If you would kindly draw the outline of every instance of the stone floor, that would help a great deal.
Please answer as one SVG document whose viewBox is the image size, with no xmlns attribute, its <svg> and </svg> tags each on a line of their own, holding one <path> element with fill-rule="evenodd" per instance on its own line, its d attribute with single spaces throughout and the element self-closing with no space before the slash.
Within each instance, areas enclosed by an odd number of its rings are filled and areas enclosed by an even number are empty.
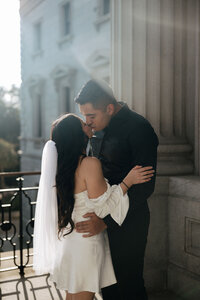
<svg viewBox="0 0 200 300">
<path fill-rule="evenodd" d="M 0 284 L 1 290 L 0 295 L 0 299 L 5 300 L 51 300 L 64 300 L 65 293 L 58 290 L 55 287 L 49 280 L 49 275 L 35 276 L 33 271 L 31 269 L 27 269 L 26 274 L 24 278 L 20 278 L 18 271 L 8 271 L 3 274 L 0 274 Z"/>
<path fill-rule="evenodd" d="M 57 290 L 55 286 L 49 280 L 49 275 L 35 276 L 31 269 L 27 269 L 26 274 L 24 278 L 20 278 L 19 273 L 18 275 L 18 270 L 12 271 L 8 271 L 0 275 L 0 299 L 5 300 L 65 300 L 65 292 Z M 166 292 L 150 294 L 149 296 L 149 300 L 181 300 L 181 299 L 168 291 L 164 291 Z M 96 300 L 102 300 L 101 296 L 96 294 Z"/>
<path fill-rule="evenodd" d="M 36 276 L 33 271 L 31 267 L 25 268 L 25 274 L 24 279 L 20 277 L 18 269 L 7 271 L 0 271 L 0 299 L 5 300 L 65 300 L 65 292 L 57 290 L 54 284 L 49 281 L 49 275 Z M 150 294 L 149 296 L 149 300 L 180 300 L 182 299 L 167 291 L 163 291 L 165 292 Z M 6 268 L 12 266 L 13 266 L 12 260 L 4 259 L 7 257 L 12 256 L 12 252 L 5 253 L 1 253 L 1 265 L 0 269 Z M 96 295 L 96 300 L 102 300 L 101 295 Z M 19 253 L 16 254 L 19 255 Z"/>
</svg>

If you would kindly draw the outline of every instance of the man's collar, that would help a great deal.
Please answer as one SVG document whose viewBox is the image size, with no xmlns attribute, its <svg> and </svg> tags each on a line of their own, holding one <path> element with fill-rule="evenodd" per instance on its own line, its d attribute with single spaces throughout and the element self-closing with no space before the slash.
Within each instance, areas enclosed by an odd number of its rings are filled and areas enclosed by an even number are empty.
<svg viewBox="0 0 200 300">
<path fill-rule="evenodd" d="M 129 108 L 127 104 L 121 101 L 119 102 L 117 102 L 121 105 L 121 109 L 114 115 L 112 117 L 108 125 L 103 131 L 106 132 L 109 127 L 110 130 L 110 128 L 118 126 L 121 122 L 122 120 L 123 122 L 124 123 L 126 119 L 127 113 L 129 110 Z"/>
<path fill-rule="evenodd" d="M 116 114 L 115 113 L 111 119 L 109 124 L 114 121 L 117 120 L 124 119 L 124 117 L 129 109 L 127 104 L 125 102 L 119 101 L 118 103 L 120 104 L 121 108 Z"/>
</svg>

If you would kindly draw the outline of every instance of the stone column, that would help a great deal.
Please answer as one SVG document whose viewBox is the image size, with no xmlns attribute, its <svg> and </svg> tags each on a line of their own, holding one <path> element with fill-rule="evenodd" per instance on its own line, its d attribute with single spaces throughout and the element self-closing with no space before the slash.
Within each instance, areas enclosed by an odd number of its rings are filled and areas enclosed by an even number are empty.
<svg viewBox="0 0 200 300">
<path fill-rule="evenodd" d="M 161 27 L 160 34 L 160 47 L 161 51 L 160 60 L 160 89 L 161 87 L 160 96 L 160 135 L 165 138 L 169 138 L 173 136 L 174 132 L 173 133 L 174 128 L 173 124 L 174 116 L 173 117 L 174 109 L 173 105 L 174 99 L 174 55 L 175 51 L 174 42 L 174 0 L 166 0 L 165 1 L 161 1 L 160 6 L 160 29 Z"/>
<path fill-rule="evenodd" d="M 193 139 L 194 122 L 191 117 L 194 109 L 194 84 L 195 80 L 194 63 L 194 50 L 189 47 L 195 46 L 195 36 L 194 32 L 195 18 L 193 14 L 196 0 L 167 0 L 163 1 L 159 0 L 116 0 L 112 2 L 112 53 L 111 80 L 113 88 L 117 98 L 126 101 L 132 109 L 141 114 L 150 121 L 159 137 L 160 142 L 159 151 L 158 173 L 164 175 L 189 174 L 193 173 L 193 155 L 194 137 Z"/>
<path fill-rule="evenodd" d="M 199 85 L 200 79 L 200 39 L 199 35 L 200 17 L 200 5 L 199 1 L 197 1 L 196 10 L 196 37 L 196 54 L 197 52 L 195 64 L 196 68 L 196 80 L 195 99 L 195 173 L 196 175 L 200 175 L 200 83 Z"/>
<path fill-rule="evenodd" d="M 151 123 L 157 133 L 160 131 L 160 72 L 161 64 L 160 57 L 161 53 L 160 46 L 160 26 L 157 25 L 160 23 L 160 0 L 156 0 L 152 1 L 147 1 L 147 18 L 148 22 L 147 33 L 147 50 L 148 48 L 147 54 L 146 79 L 147 77 L 146 89 L 149 91 L 146 95 L 146 100 L 147 98 L 146 105 L 147 109 L 146 116 Z"/>
</svg>

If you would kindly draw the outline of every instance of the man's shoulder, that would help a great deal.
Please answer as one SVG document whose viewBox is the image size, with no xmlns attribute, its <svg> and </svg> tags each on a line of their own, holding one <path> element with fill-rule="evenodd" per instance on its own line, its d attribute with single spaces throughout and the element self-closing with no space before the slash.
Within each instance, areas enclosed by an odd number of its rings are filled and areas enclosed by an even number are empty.
<svg viewBox="0 0 200 300">
<path fill-rule="evenodd" d="M 136 126 L 152 127 L 151 126 L 150 122 L 146 119 L 146 118 L 135 111 L 134 110 L 127 107 L 128 108 L 127 111 L 127 121 L 132 124 Z"/>
<path fill-rule="evenodd" d="M 143 139 L 141 140 L 148 139 L 146 140 L 152 139 L 153 142 L 154 140 L 157 145 L 158 143 L 158 139 L 156 134 L 152 126 L 148 120 L 144 117 L 138 113 L 133 110 L 129 108 L 128 110 L 127 117 L 128 119 L 129 133 L 135 137 L 137 139 Z"/>
</svg>

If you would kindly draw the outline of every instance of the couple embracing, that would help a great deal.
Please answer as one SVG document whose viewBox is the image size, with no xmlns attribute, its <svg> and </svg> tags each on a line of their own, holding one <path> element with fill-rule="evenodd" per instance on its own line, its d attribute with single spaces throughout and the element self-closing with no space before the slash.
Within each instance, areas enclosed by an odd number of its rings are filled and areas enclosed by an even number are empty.
<svg viewBox="0 0 200 300">
<path fill-rule="evenodd" d="M 123 102 L 117 102 L 110 87 L 101 81 L 90 80 L 81 90 L 75 100 L 79 106 L 81 114 L 85 117 L 85 122 L 73 114 L 65 114 L 54 122 L 51 129 L 51 138 L 46 144 L 43 151 L 41 174 L 35 217 L 34 240 L 34 259 L 33 266 L 37 274 L 50 273 L 51 280 L 56 283 L 57 288 L 66 290 L 66 300 L 92 300 L 97 292 L 101 291 L 104 300 L 144 300 L 148 299 L 144 285 L 143 274 L 144 257 L 150 218 L 147 200 L 154 191 L 158 140 L 156 134 L 147 120 L 132 110 Z M 96 157 L 86 156 L 87 149 L 91 154 L 94 147 Z M 92 135 L 101 131 L 101 139 Z"/>
</svg>

